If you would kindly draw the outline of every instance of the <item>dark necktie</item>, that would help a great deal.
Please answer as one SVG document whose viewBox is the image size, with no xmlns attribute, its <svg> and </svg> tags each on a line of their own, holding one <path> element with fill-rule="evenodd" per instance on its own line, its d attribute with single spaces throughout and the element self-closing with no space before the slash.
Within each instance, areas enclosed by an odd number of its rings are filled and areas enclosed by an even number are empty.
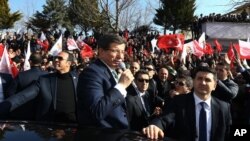
<svg viewBox="0 0 250 141">
<path fill-rule="evenodd" d="M 201 102 L 200 104 L 202 108 L 201 107 L 199 118 L 199 141 L 207 141 L 207 125 L 206 116 L 206 112 L 204 106 L 205 106 L 205 102 Z"/>
<path fill-rule="evenodd" d="M 149 116 L 150 118 L 150 113 L 149 102 L 147 97 L 145 93 L 142 97 L 144 104 L 145 108 L 144 106 L 145 113 L 148 119 Z"/>
</svg>

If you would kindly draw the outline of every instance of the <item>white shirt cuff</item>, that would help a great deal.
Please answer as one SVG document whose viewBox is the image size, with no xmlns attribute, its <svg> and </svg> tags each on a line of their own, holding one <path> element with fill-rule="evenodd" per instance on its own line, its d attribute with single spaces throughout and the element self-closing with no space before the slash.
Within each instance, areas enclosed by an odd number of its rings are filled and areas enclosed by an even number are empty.
<svg viewBox="0 0 250 141">
<path fill-rule="evenodd" d="M 127 92 L 125 88 L 119 84 L 116 84 L 114 88 L 116 88 L 124 97 L 125 98 L 127 94 Z"/>
</svg>

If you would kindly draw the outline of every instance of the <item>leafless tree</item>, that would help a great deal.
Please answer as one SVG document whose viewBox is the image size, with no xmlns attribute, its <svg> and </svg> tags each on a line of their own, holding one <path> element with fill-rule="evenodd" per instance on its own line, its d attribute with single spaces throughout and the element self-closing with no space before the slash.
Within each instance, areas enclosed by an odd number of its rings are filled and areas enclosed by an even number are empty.
<svg viewBox="0 0 250 141">
<path fill-rule="evenodd" d="M 120 31 L 119 30 L 119 19 L 122 12 L 123 11 L 134 4 L 137 0 L 99 0 L 101 9 L 104 13 L 108 19 L 107 19 L 111 28 L 116 32 Z"/>
</svg>

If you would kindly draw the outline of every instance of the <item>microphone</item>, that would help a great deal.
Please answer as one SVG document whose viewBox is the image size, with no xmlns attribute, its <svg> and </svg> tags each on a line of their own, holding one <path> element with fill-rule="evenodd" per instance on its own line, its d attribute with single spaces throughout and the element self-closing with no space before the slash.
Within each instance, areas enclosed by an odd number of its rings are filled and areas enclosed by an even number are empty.
<svg viewBox="0 0 250 141">
<path fill-rule="evenodd" d="M 120 68 L 124 71 L 126 70 L 126 66 L 124 62 L 120 62 L 119 67 Z"/>
<path fill-rule="evenodd" d="M 124 71 L 126 70 L 126 66 L 124 62 L 120 62 L 119 67 L 120 68 Z M 134 81 L 132 81 L 132 85 L 135 89 L 137 93 L 139 93 L 136 85 Z"/>
</svg>

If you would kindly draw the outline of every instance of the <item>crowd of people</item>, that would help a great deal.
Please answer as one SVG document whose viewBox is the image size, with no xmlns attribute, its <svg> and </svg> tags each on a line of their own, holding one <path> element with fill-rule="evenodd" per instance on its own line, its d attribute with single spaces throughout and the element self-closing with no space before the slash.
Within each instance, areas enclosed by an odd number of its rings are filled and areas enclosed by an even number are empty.
<svg viewBox="0 0 250 141">
<path fill-rule="evenodd" d="M 212 22 L 225 22 L 242 23 L 249 23 L 250 21 L 250 17 L 247 12 L 248 11 L 244 10 L 239 14 L 227 14 L 221 15 L 223 14 L 210 13 L 212 14 L 206 15 L 200 14 L 200 17 L 196 16 L 196 17 L 193 23 L 192 24 L 191 28 L 193 37 L 196 38 L 201 34 L 202 29 L 202 25 L 203 23 Z"/>
<path fill-rule="evenodd" d="M 153 51 L 150 41 L 158 35 L 152 33 L 144 35 L 125 36 L 114 34 L 106 34 L 102 35 L 97 40 L 93 37 L 79 38 L 92 47 L 94 54 L 91 58 L 85 57 L 82 58 L 79 50 L 68 50 L 65 35 L 63 41 L 63 50 L 55 56 L 49 56 L 48 51 L 51 47 L 45 49 L 37 43 L 38 35 L 29 36 L 27 35 L 14 35 L 10 36 L 6 35 L 0 42 L 7 47 L 9 55 L 19 70 L 18 74 L 14 79 L 8 74 L 0 73 L 1 91 L 0 115 L 1 119 L 16 120 L 25 120 L 55 122 L 72 123 L 82 127 L 128 129 L 142 132 L 152 139 L 167 137 L 183 140 L 223 141 L 228 138 L 230 125 L 235 124 L 250 125 L 250 112 L 248 107 L 250 103 L 249 91 L 250 73 L 247 67 L 238 57 L 234 58 L 233 66 L 228 63 L 227 55 L 221 54 L 215 51 L 214 54 L 205 55 L 200 58 L 188 53 L 185 64 L 180 58 L 180 52 L 172 48 L 165 50 L 156 49 Z M 31 66 L 31 70 L 23 71 L 23 65 L 28 41 L 32 42 L 31 47 L 32 53 L 29 60 Z M 56 39 L 53 37 L 47 37 L 52 46 Z M 83 35 L 78 35 L 77 39 Z"/>
</svg>

